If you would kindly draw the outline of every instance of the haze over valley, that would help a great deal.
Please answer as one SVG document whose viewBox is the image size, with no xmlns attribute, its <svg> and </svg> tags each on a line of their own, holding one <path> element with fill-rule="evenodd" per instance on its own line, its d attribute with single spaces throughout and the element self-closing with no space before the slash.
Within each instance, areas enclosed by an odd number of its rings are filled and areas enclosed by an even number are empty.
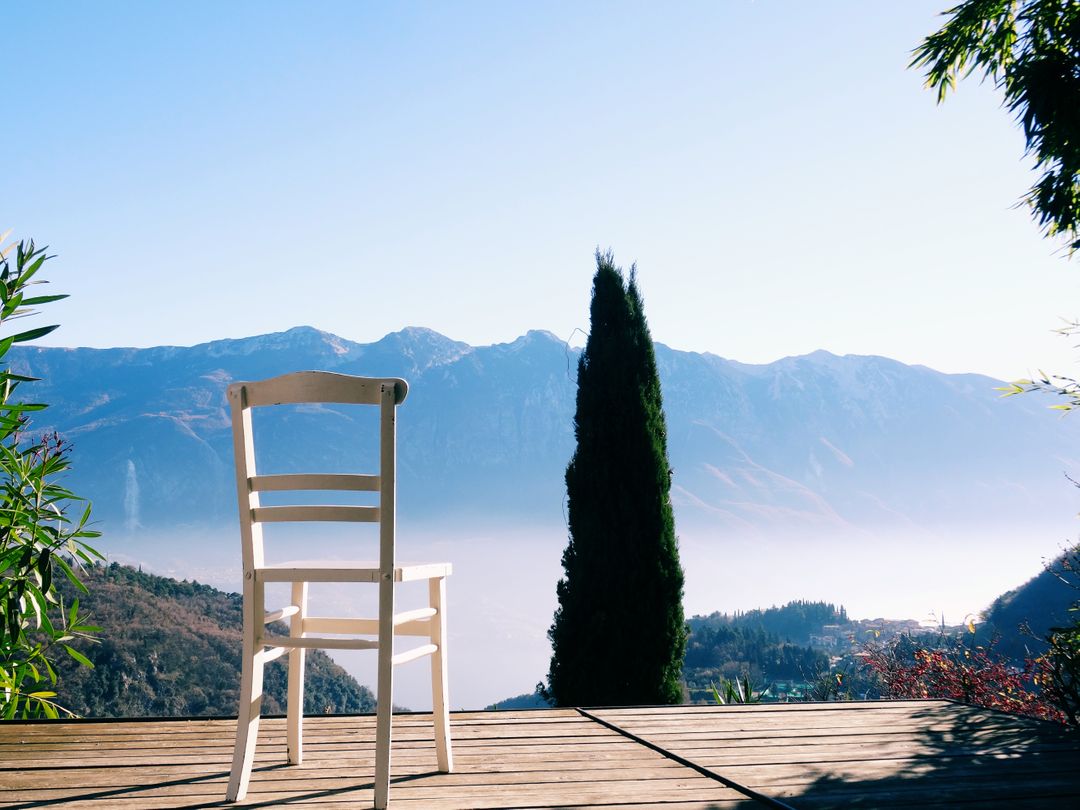
<svg viewBox="0 0 1080 810">
<path fill-rule="evenodd" d="M 34 419 L 34 431 L 56 430 L 75 443 L 70 488 L 91 500 L 109 558 L 232 590 L 239 589 L 240 571 L 228 414 L 223 390 L 232 380 L 261 378 L 301 367 L 408 378 L 411 388 L 399 420 L 399 550 L 400 556 L 452 560 L 450 645 L 454 707 L 476 707 L 529 690 L 547 672 L 547 639 L 565 541 L 563 471 L 572 451 L 577 350 L 548 332 L 530 331 L 512 343 L 473 347 L 422 328 L 408 328 L 362 345 L 304 326 L 282 333 L 182 347 L 138 349 L 15 348 L 11 370 L 42 378 L 32 396 L 52 406 Z M 927 618 L 933 613 L 957 622 L 1039 571 L 1041 561 L 1075 535 L 1076 491 L 1063 474 L 1076 474 L 1080 440 L 1072 421 L 1055 417 L 1037 395 L 1001 399 L 991 377 L 942 373 L 880 357 L 813 354 L 752 366 L 708 354 L 674 351 L 658 343 L 678 531 L 686 577 L 686 615 L 762 607 L 801 598 L 843 603 L 852 617 Z M 352 459 L 371 459 L 374 447 L 362 416 L 345 409 L 308 408 L 266 416 L 272 437 L 258 461 L 263 472 L 299 471 L 311 454 L 326 471 L 346 471 Z M 402 668 L 396 702 L 414 708 L 430 706 L 423 666 Z M 334 655 L 365 684 L 373 682 L 373 657 Z M 355 538 L 335 537 L 335 553 L 354 556 Z M 291 527 L 269 542 L 280 549 L 301 530 Z M 354 599 L 329 590 L 314 599 Z"/>
</svg>

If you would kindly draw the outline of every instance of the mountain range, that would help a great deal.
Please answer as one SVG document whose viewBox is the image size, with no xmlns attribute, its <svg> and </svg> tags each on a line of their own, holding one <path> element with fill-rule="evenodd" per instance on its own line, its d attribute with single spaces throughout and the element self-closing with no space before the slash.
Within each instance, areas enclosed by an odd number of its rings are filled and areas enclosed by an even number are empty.
<svg viewBox="0 0 1080 810">
<path fill-rule="evenodd" d="M 231 524 L 236 511 L 225 387 L 234 380 L 259 379 L 301 368 L 405 378 L 412 387 L 399 416 L 399 508 L 403 516 L 423 522 L 460 514 L 488 522 L 561 522 L 564 467 L 572 452 L 577 350 L 546 331 L 531 331 L 511 343 L 474 347 L 423 328 L 407 328 L 365 345 L 308 327 L 193 346 L 113 349 L 17 347 L 11 351 L 12 370 L 41 378 L 24 389 L 29 399 L 51 403 L 33 422 L 34 431 L 57 430 L 75 444 L 69 487 L 93 501 L 95 518 L 107 533 Z M 750 532 L 800 527 L 835 533 L 855 528 L 995 525 L 1042 513 L 1074 513 L 1074 492 L 1063 476 L 1080 458 L 1080 435 L 1071 421 L 1054 418 L 1036 396 L 1000 398 L 997 381 L 977 374 L 948 374 L 875 356 L 838 356 L 822 351 L 758 366 L 655 345 L 663 387 L 676 512 L 681 525 Z M 350 459 L 371 457 L 373 444 L 359 417 L 342 408 L 307 408 L 267 417 L 274 438 L 258 461 L 267 472 L 299 469 L 315 447 L 325 468 L 348 469 Z"/>
</svg>

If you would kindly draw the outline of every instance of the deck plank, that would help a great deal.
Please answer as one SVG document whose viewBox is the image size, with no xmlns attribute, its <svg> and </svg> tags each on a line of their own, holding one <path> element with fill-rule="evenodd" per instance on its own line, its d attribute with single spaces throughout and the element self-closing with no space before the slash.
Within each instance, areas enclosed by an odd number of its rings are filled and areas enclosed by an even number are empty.
<svg viewBox="0 0 1080 810">
<path fill-rule="evenodd" d="M 944 701 L 871 701 L 846 703 L 681 707 L 666 711 L 650 708 L 589 710 L 599 719 L 712 773 L 800 810 L 852 807 L 930 807 L 938 804 L 983 810 L 1018 807 L 1030 800 L 1037 806 L 1080 806 L 1080 734 L 1062 726 Z"/>
<path fill-rule="evenodd" d="M 1058 726 L 938 700 L 831 704 L 780 704 L 730 707 L 694 706 L 590 710 L 602 723 L 572 709 L 453 713 L 452 718 L 456 772 L 436 774 L 430 715 L 395 715 L 392 806 L 420 810 L 569 807 L 633 810 L 746 810 L 764 806 L 708 774 L 803 810 L 857 807 L 988 810 L 1080 805 L 1080 735 Z M 201 719 L 0 724 L 0 808 L 128 808 L 132 810 L 223 806 L 235 720 Z M 317 717 L 305 720 L 305 764 L 285 766 L 285 720 L 267 717 L 262 725 L 249 797 L 240 807 L 308 806 L 322 810 L 371 806 L 375 722 L 373 716 Z"/>
<path fill-rule="evenodd" d="M 669 810 L 743 810 L 754 806 L 743 795 L 568 709 L 542 712 L 454 713 L 451 718 L 456 770 L 454 774 L 437 774 L 430 717 L 395 716 L 392 762 L 392 806 L 421 809 L 580 807 L 648 808 L 662 805 Z M 0 807 L 13 809 L 54 807 L 155 809 L 222 806 L 231 758 L 235 720 L 161 721 L 47 723 L 0 725 Z M 306 806 L 321 808 L 370 806 L 373 800 L 374 717 L 313 717 L 305 722 L 305 764 L 285 766 L 285 723 L 280 717 L 263 720 L 249 794 L 241 807 Z"/>
</svg>

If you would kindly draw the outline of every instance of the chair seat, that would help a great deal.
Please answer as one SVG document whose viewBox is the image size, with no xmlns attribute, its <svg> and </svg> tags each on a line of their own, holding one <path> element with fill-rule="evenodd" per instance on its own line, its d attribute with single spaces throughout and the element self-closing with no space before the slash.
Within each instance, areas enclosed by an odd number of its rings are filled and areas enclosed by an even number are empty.
<svg viewBox="0 0 1080 810">
<path fill-rule="evenodd" d="M 263 582 L 379 582 L 379 562 L 371 560 L 294 560 L 260 567 L 255 569 L 257 579 Z M 452 565 L 448 562 L 398 562 L 394 568 L 394 582 L 401 582 L 430 579 L 448 576 L 452 573 Z"/>
</svg>

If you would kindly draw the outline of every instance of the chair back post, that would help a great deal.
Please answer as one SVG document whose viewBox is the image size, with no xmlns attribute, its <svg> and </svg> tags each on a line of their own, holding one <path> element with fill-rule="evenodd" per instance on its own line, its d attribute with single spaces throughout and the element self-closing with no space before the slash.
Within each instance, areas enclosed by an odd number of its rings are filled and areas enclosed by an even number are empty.
<svg viewBox="0 0 1080 810">
<path fill-rule="evenodd" d="M 393 620 L 395 609 L 394 579 L 395 567 L 396 418 L 397 386 L 388 381 L 382 384 L 380 396 L 380 535 L 379 592 L 379 650 L 377 688 L 376 767 L 374 787 L 375 808 L 382 810 L 388 803 L 391 744 L 394 639 Z"/>
<path fill-rule="evenodd" d="M 380 580 L 392 580 L 395 566 L 396 550 L 395 546 L 396 500 L 396 428 L 397 386 L 391 380 L 383 383 L 380 398 Z"/>
<path fill-rule="evenodd" d="M 252 489 L 251 480 L 256 474 L 251 411 L 251 407 L 248 401 L 248 387 L 243 383 L 237 383 L 229 386 L 227 393 L 231 408 L 232 428 L 241 538 L 243 571 L 245 584 L 252 579 L 255 569 L 264 565 L 264 551 L 262 525 L 253 521 L 253 510 L 260 507 L 260 494 Z"/>
<path fill-rule="evenodd" d="M 250 479 L 256 474 L 250 405 L 245 384 L 236 382 L 227 389 L 227 397 L 230 403 L 243 567 L 243 628 L 241 689 L 238 705 L 237 736 L 226 800 L 235 801 L 247 793 L 250 776 L 250 764 L 253 759 L 261 711 L 263 670 L 259 657 L 262 649 L 262 584 L 256 581 L 256 570 L 264 564 L 264 555 L 261 526 L 253 521 L 253 509 L 259 506 L 259 494 L 251 490 Z"/>
</svg>

